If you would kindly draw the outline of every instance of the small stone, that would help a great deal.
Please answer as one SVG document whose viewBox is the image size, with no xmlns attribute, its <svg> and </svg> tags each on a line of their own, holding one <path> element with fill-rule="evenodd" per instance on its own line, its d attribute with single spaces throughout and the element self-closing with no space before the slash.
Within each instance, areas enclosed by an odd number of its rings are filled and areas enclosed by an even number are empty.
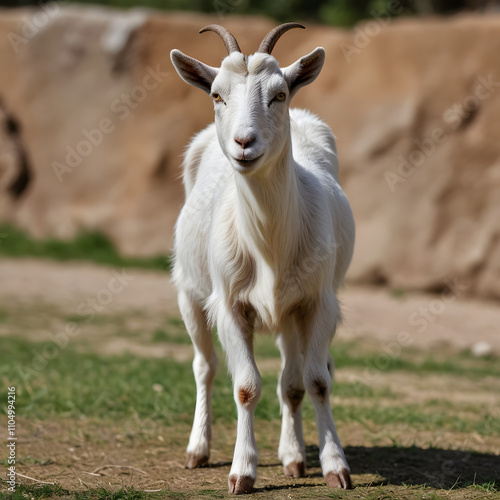
<svg viewBox="0 0 500 500">
<path fill-rule="evenodd" d="M 476 357 L 484 357 L 488 356 L 492 354 L 492 349 L 491 345 L 487 342 L 483 341 L 478 341 L 473 344 L 471 350 L 472 354 Z"/>
</svg>

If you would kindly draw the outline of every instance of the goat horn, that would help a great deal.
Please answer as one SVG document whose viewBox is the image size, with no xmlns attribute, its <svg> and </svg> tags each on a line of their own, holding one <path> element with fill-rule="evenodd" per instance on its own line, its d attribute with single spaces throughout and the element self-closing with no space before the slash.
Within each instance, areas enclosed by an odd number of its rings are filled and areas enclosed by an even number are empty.
<svg viewBox="0 0 500 500">
<path fill-rule="evenodd" d="M 262 53 L 271 54 L 272 51 L 278 40 L 283 34 L 289 30 L 294 28 L 298 28 L 305 29 L 305 27 L 298 23 L 285 23 L 274 28 L 268 33 L 261 43 L 259 48 L 257 52 Z"/>
<path fill-rule="evenodd" d="M 200 34 L 208 31 L 212 31 L 216 33 L 221 37 L 228 52 L 229 55 L 233 52 L 241 52 L 240 48 L 236 39 L 227 29 L 219 25 L 213 24 L 205 27 L 199 31 Z"/>
</svg>

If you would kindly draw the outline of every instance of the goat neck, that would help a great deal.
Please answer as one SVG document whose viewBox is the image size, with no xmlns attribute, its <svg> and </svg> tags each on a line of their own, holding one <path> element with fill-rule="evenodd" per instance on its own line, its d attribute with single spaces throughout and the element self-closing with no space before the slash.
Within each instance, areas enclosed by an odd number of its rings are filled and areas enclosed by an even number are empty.
<svg viewBox="0 0 500 500">
<path fill-rule="evenodd" d="M 251 175 L 242 175 L 235 172 L 236 200 L 236 215 L 242 238 L 257 249 L 267 261 L 273 262 L 282 258 L 284 253 L 288 254 L 293 247 L 301 217 L 299 209 L 300 195 L 295 162 L 292 155 L 291 140 L 289 133 L 282 151 Z"/>
</svg>

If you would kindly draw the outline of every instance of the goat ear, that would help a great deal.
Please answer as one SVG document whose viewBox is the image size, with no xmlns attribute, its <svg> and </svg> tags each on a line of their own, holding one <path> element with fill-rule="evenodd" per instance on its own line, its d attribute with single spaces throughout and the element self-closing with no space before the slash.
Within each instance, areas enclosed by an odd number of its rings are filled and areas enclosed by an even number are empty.
<svg viewBox="0 0 500 500">
<path fill-rule="evenodd" d="M 325 50 L 321 47 L 317 47 L 314 51 L 300 59 L 291 65 L 283 69 L 283 72 L 288 83 L 291 95 L 293 95 L 302 87 L 311 83 L 317 78 L 323 66 L 325 59 Z"/>
<path fill-rule="evenodd" d="M 193 58 L 186 55 L 178 50 L 175 49 L 171 51 L 171 61 L 180 77 L 189 84 L 199 88 L 210 94 L 212 83 L 218 73 L 219 69 L 207 65 Z"/>
</svg>

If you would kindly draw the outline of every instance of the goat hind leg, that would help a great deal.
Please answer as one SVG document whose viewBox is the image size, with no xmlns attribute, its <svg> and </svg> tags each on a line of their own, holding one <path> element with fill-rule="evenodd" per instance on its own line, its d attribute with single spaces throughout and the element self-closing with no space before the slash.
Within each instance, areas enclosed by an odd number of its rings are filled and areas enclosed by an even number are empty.
<svg viewBox="0 0 500 500">
<path fill-rule="evenodd" d="M 193 343 L 194 351 L 193 369 L 197 391 L 195 412 L 192 429 L 187 449 L 186 468 L 190 469 L 202 466 L 208 462 L 210 454 L 211 428 L 211 404 L 212 388 L 217 366 L 217 359 L 213 345 L 212 333 L 207 324 L 206 316 L 199 303 L 186 292 L 180 290 L 178 298 L 179 306 L 184 323 Z"/>
<path fill-rule="evenodd" d="M 305 386 L 315 408 L 320 447 L 320 459 L 324 476 L 328 486 L 346 489 L 352 488 L 350 472 L 336 429 L 330 405 L 330 393 L 332 378 L 328 363 L 329 358 L 328 349 L 331 338 L 331 330 L 336 324 L 339 317 L 339 310 L 337 301 L 334 295 L 325 296 L 311 319 L 306 336 L 308 340 L 304 364 L 304 380 Z"/>
<path fill-rule="evenodd" d="M 278 336 L 277 343 L 281 353 L 282 363 L 282 369 L 278 386 L 278 394 L 282 416 L 282 424 L 278 455 L 283 464 L 284 475 L 296 478 L 304 476 L 306 464 L 304 439 L 303 437 L 301 404 L 305 391 L 302 378 L 303 358 L 301 350 L 301 344 L 296 327 L 292 327 Z"/>
</svg>

